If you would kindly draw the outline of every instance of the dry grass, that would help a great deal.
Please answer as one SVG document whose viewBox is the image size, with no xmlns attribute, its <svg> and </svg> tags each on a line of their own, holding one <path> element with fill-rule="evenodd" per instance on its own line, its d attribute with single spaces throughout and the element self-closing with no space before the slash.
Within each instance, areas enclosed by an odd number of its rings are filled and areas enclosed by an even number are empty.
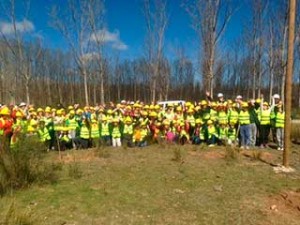
<svg viewBox="0 0 300 225">
<path fill-rule="evenodd" d="M 35 225 L 66 224 L 189 224 L 271 224 L 282 225 L 284 220 L 271 219 L 264 211 L 270 206 L 266 204 L 266 197 L 278 194 L 285 190 L 295 190 L 299 185 L 299 171 L 292 175 L 275 174 L 270 166 L 259 161 L 254 165 L 247 163 L 252 158 L 240 156 L 239 160 L 225 160 L 226 148 L 196 148 L 192 146 L 173 146 L 162 149 L 157 145 L 144 148 L 106 148 L 111 157 L 106 158 L 95 156 L 95 150 L 63 152 L 63 159 L 69 159 L 71 154 L 73 158 L 64 164 L 61 178 L 56 185 L 40 186 L 34 185 L 29 189 L 16 192 L 2 198 L 0 202 L 0 217 L 4 215 L 13 198 L 16 202 L 16 210 L 30 208 L 35 217 Z M 70 164 L 80 168 L 81 176 L 75 178 L 69 175 Z M 57 160 L 57 153 L 53 152 L 49 154 L 48 160 Z M 278 152 L 273 150 L 274 158 L 280 160 Z"/>
</svg>

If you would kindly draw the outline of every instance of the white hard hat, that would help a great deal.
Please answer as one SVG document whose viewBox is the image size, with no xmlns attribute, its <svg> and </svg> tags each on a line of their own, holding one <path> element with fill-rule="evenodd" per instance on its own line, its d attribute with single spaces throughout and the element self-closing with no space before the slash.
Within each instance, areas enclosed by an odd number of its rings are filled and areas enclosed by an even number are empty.
<svg viewBox="0 0 300 225">
<path fill-rule="evenodd" d="M 223 94 L 222 93 L 218 93 L 217 97 L 219 98 L 223 97 Z"/>
<path fill-rule="evenodd" d="M 26 106 L 26 103 L 25 102 L 21 102 L 19 105 L 19 107 Z"/>
<path fill-rule="evenodd" d="M 279 94 L 274 94 L 273 98 L 275 98 L 280 99 L 280 98 Z"/>
<path fill-rule="evenodd" d="M 242 97 L 243 96 L 239 95 L 235 98 L 238 99 L 242 99 Z"/>
</svg>

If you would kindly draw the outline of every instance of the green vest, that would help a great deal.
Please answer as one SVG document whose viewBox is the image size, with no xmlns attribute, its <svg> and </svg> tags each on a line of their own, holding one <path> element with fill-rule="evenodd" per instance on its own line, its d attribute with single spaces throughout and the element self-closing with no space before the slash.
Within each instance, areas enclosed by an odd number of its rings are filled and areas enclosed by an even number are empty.
<svg viewBox="0 0 300 225">
<path fill-rule="evenodd" d="M 259 117 L 260 121 L 260 124 L 263 125 L 269 125 L 270 123 L 270 110 L 261 110 Z"/>
<path fill-rule="evenodd" d="M 189 122 L 192 127 L 195 127 L 195 117 L 192 115 L 188 115 L 186 120 Z"/>
<path fill-rule="evenodd" d="M 227 137 L 228 132 L 228 128 L 224 127 L 226 128 L 219 128 L 219 138 L 222 139 L 226 139 Z"/>
<path fill-rule="evenodd" d="M 124 125 L 124 129 L 123 133 L 126 134 L 132 135 L 133 133 L 133 126 L 131 123 L 130 125 L 126 124 Z"/>
<path fill-rule="evenodd" d="M 112 138 L 120 138 L 121 137 L 121 133 L 119 127 L 117 126 L 115 127 L 113 127 L 112 132 Z"/>
<path fill-rule="evenodd" d="M 91 127 L 91 138 L 95 139 L 93 138 L 99 138 L 100 136 L 99 128 L 98 124 L 92 124 Z"/>
<path fill-rule="evenodd" d="M 38 134 L 41 142 L 44 142 L 48 140 L 51 140 L 51 138 L 48 130 L 45 126 L 42 130 L 42 128 L 38 129 Z"/>
<path fill-rule="evenodd" d="M 217 132 L 215 126 L 212 126 L 208 127 L 208 138 L 211 138 L 213 135 L 217 137 Z"/>
<path fill-rule="evenodd" d="M 83 124 L 80 130 L 80 138 L 87 139 L 91 138 L 90 137 L 90 132 L 88 128 L 85 124 Z"/>
<path fill-rule="evenodd" d="M 229 128 L 228 131 L 228 138 L 233 141 L 234 139 L 235 141 L 236 135 L 236 129 L 234 128 Z"/>
<path fill-rule="evenodd" d="M 283 111 L 282 113 L 278 112 L 277 111 L 275 118 L 275 127 L 278 128 L 284 128 L 285 117 L 285 113 Z"/>
<path fill-rule="evenodd" d="M 231 110 L 229 114 L 229 123 L 231 123 L 236 124 L 238 121 L 239 117 L 239 113 L 235 110 Z"/>
<path fill-rule="evenodd" d="M 78 122 L 77 122 L 75 117 L 72 119 L 68 119 L 67 122 L 67 127 L 71 130 L 76 130 L 78 126 Z"/>
<path fill-rule="evenodd" d="M 228 117 L 226 112 L 222 111 L 221 110 L 218 114 L 218 120 L 219 124 L 227 124 L 228 122 Z"/>
<path fill-rule="evenodd" d="M 69 142 L 70 140 L 71 139 L 67 136 L 69 135 L 63 135 L 61 138 L 62 141 Z"/>
<path fill-rule="evenodd" d="M 108 123 L 104 124 L 102 122 L 101 127 L 101 136 L 109 136 L 110 135 L 109 131 L 109 127 Z"/>
<path fill-rule="evenodd" d="M 250 124 L 250 115 L 248 111 L 242 111 L 244 110 L 240 111 L 239 116 L 239 121 L 240 125 L 246 125 Z"/>
<path fill-rule="evenodd" d="M 213 109 L 211 109 L 210 112 L 210 118 L 213 122 L 214 121 L 217 119 L 217 111 Z"/>
</svg>

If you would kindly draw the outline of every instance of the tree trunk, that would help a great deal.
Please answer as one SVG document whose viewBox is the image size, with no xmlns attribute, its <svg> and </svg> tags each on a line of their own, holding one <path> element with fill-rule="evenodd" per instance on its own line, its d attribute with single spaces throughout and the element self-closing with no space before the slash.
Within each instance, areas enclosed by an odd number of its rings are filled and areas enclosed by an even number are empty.
<svg viewBox="0 0 300 225">
<path fill-rule="evenodd" d="M 89 106 L 89 102 L 88 89 L 87 74 L 86 70 L 84 68 L 83 71 L 83 75 L 84 87 L 85 103 L 86 106 Z"/>
</svg>

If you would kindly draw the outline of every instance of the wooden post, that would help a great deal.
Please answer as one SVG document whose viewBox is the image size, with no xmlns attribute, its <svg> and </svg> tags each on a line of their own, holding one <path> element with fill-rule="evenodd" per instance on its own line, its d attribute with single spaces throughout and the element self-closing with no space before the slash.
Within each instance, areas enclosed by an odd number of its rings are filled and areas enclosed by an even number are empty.
<svg viewBox="0 0 300 225">
<path fill-rule="evenodd" d="M 287 69 L 285 85 L 285 119 L 284 140 L 283 165 L 283 166 L 288 167 L 289 165 L 289 155 L 291 144 L 290 140 L 291 128 L 291 120 L 292 86 L 293 73 L 294 55 L 294 50 L 295 28 L 295 18 L 296 4 L 296 0 L 289 0 L 289 24 L 288 31 L 289 29 L 288 36 L 288 48 Z"/>
</svg>

